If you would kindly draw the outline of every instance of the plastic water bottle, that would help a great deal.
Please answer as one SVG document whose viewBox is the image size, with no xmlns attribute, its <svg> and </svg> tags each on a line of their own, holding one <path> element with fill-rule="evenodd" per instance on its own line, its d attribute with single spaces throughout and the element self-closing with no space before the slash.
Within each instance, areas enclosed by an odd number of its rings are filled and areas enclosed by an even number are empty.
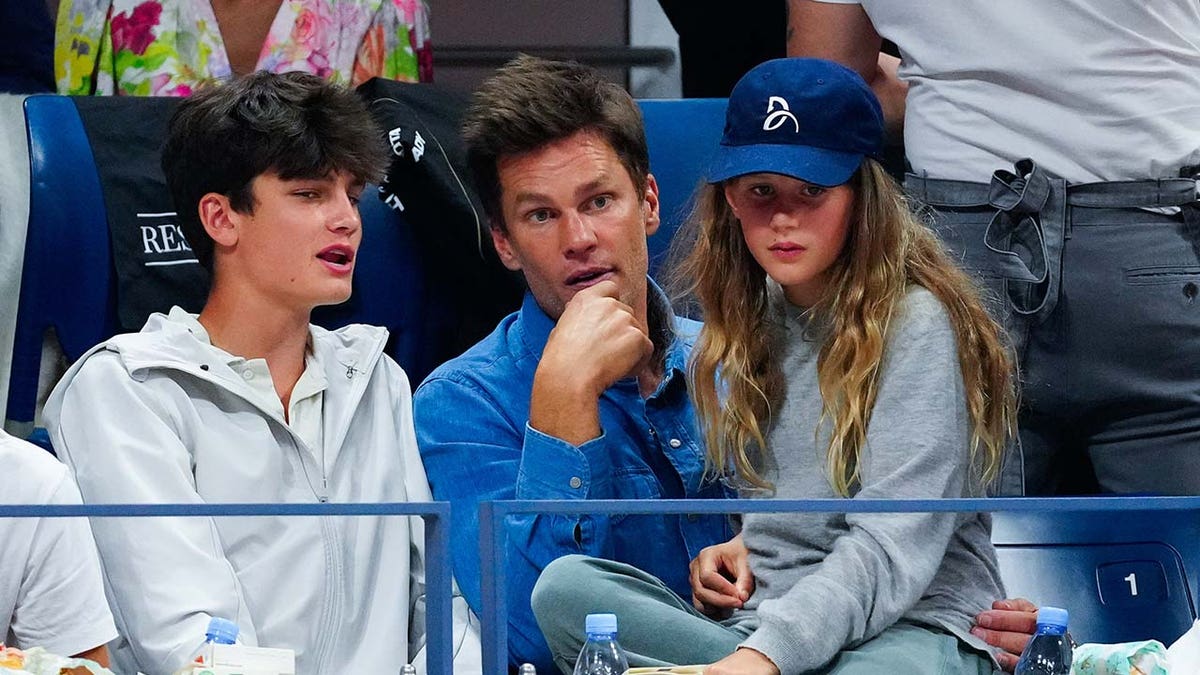
<svg viewBox="0 0 1200 675">
<path fill-rule="evenodd" d="M 625 654 L 617 642 L 617 619 L 615 614 L 588 614 L 585 621 L 585 631 L 587 638 L 576 662 L 573 675 L 621 675 L 629 668 Z"/>
<path fill-rule="evenodd" d="M 240 629 L 236 623 L 227 619 L 219 617 L 211 617 L 205 636 L 204 642 L 194 651 L 185 667 L 175 673 L 179 674 L 194 673 L 200 668 L 211 665 L 210 660 L 211 651 L 210 646 L 214 644 L 232 645 L 236 642 Z"/>
<path fill-rule="evenodd" d="M 1067 634 L 1068 614 L 1067 610 L 1053 607 L 1042 607 L 1037 614 L 1037 625 L 1035 634 L 1028 643 L 1015 669 L 1014 675 L 1066 675 L 1070 673 L 1072 660 L 1072 649 Z"/>
</svg>

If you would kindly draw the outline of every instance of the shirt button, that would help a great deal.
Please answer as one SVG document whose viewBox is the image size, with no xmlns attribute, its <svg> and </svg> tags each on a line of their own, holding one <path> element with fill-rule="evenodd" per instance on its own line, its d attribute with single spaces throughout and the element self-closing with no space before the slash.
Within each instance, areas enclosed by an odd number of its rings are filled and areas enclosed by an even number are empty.
<svg viewBox="0 0 1200 675">
<path fill-rule="evenodd" d="M 254 378 L 254 374 L 251 370 L 247 369 L 242 372 L 242 376 L 244 380 L 249 381 Z"/>
<path fill-rule="evenodd" d="M 699 514 L 687 514 L 686 518 L 690 522 L 697 522 L 699 518 Z"/>
<path fill-rule="evenodd" d="M 581 477 L 575 476 L 570 478 L 569 483 L 570 487 L 574 489 L 580 488 L 582 484 Z"/>
<path fill-rule="evenodd" d="M 678 449 L 682 444 L 681 440 L 675 438 L 671 438 L 669 442 L 670 447 Z"/>
</svg>

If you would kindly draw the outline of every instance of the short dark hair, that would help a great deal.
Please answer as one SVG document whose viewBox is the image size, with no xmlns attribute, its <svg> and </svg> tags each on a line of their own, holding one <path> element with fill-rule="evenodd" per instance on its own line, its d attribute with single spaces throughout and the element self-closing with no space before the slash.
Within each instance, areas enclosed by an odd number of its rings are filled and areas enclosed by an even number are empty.
<svg viewBox="0 0 1200 675">
<path fill-rule="evenodd" d="M 344 171 L 365 183 L 380 180 L 387 165 L 386 142 L 362 100 L 352 91 L 307 73 L 292 72 L 283 74 L 257 72 L 227 83 L 202 90 L 180 103 L 170 122 L 161 162 L 182 231 L 201 264 L 211 271 L 214 245 L 199 219 L 198 204 L 206 193 L 227 195 L 234 210 L 249 214 L 255 207 L 251 184 L 256 177 L 270 173 L 284 180 L 326 177 L 331 171 Z"/>
<path fill-rule="evenodd" d="M 629 174 L 639 193 L 645 190 L 649 168 L 649 157 L 640 109 L 630 95 L 621 87 L 603 78 L 595 69 L 573 62 L 562 62 L 521 55 L 500 68 L 479 87 L 464 118 L 462 134 L 469 167 L 484 208 L 493 226 L 506 231 L 501 205 L 497 162 L 503 157 L 534 150 L 582 131 L 594 131 L 610 145 Z"/>
</svg>

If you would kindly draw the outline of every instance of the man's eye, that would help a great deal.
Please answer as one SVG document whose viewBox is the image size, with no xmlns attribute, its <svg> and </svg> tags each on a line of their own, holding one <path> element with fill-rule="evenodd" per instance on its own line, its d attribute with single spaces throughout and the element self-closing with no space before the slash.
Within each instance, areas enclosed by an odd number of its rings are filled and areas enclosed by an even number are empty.
<svg viewBox="0 0 1200 675">
<path fill-rule="evenodd" d="M 348 195 L 349 200 L 353 205 L 358 206 L 361 200 L 361 195 L 356 194 Z"/>
<path fill-rule="evenodd" d="M 528 219 L 536 223 L 542 223 L 547 222 L 550 218 L 550 213 L 546 210 L 539 210 L 529 213 Z"/>
<path fill-rule="evenodd" d="M 315 199 L 319 197 L 319 192 L 312 190 L 303 190 L 295 192 L 295 194 L 300 197 L 304 199 Z"/>
<path fill-rule="evenodd" d="M 598 209 L 603 209 L 611 203 L 611 197 L 607 195 L 603 195 L 596 197 L 592 200 L 592 207 Z"/>
</svg>

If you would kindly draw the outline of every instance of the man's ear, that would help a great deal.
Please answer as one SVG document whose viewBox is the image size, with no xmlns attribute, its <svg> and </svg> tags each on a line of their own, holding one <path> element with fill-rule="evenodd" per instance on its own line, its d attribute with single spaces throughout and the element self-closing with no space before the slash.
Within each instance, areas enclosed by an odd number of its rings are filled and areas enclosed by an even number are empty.
<svg viewBox="0 0 1200 675">
<path fill-rule="evenodd" d="M 502 263 L 506 268 L 512 271 L 520 271 L 522 268 L 505 231 L 494 223 L 492 223 L 489 229 L 492 238 L 493 244 Z"/>
<path fill-rule="evenodd" d="M 658 188 L 656 180 L 652 174 L 647 174 L 644 200 L 646 231 L 647 236 L 653 235 L 657 230 L 661 223 L 660 205 Z"/>
<path fill-rule="evenodd" d="M 219 246 L 233 246 L 237 244 L 239 232 L 238 227 L 243 217 L 234 210 L 228 197 L 222 194 L 210 192 L 201 197 L 198 207 L 199 216 L 207 234 Z"/>
</svg>

